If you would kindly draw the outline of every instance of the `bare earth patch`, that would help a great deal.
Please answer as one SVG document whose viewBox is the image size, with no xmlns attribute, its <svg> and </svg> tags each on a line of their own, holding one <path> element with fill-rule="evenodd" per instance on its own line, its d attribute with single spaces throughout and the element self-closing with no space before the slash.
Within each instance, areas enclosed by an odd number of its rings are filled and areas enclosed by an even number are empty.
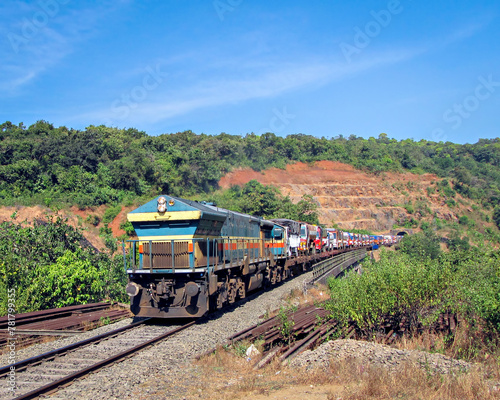
<svg viewBox="0 0 500 400">
<path fill-rule="evenodd" d="M 407 210 L 408 203 L 414 207 L 420 203 L 426 214 L 419 217 L 431 219 L 435 216 L 448 221 L 457 221 L 457 216 L 471 211 L 470 207 L 465 204 L 470 201 L 456 195 L 457 205 L 452 209 L 446 204 L 444 198 L 436 192 L 427 192 L 427 188 L 441 180 L 437 176 L 430 174 L 394 173 L 368 174 L 344 163 L 329 161 L 320 161 L 313 164 L 298 163 L 287 165 L 285 169 L 272 168 L 258 172 L 248 168 L 235 170 L 222 178 L 218 184 L 225 190 L 233 185 L 243 185 L 253 179 L 265 185 L 272 185 L 278 187 L 283 195 L 288 196 L 293 202 L 297 202 L 305 195 L 311 195 L 318 205 L 320 223 L 330 226 L 336 224 L 343 229 L 365 229 L 375 233 L 386 233 L 396 224 L 400 225 L 416 215 Z"/>
</svg>

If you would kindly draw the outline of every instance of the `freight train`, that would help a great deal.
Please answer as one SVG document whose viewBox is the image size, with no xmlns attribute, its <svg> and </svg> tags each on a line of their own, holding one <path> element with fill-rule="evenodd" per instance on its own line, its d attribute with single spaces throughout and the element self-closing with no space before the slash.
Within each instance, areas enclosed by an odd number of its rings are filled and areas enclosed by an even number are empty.
<svg viewBox="0 0 500 400">
<path fill-rule="evenodd" d="M 257 289 L 274 285 L 290 277 L 305 271 L 320 260 L 351 249 L 362 247 L 372 248 L 397 242 L 397 237 L 387 236 L 362 235 L 286 219 L 269 220 L 221 208 L 213 204 L 161 195 L 129 213 L 127 217 L 134 227 L 138 240 L 128 241 L 129 250 L 124 255 L 129 281 L 126 290 L 131 299 L 131 310 L 136 316 L 163 318 L 195 318 L 244 298 L 248 293 Z"/>
</svg>

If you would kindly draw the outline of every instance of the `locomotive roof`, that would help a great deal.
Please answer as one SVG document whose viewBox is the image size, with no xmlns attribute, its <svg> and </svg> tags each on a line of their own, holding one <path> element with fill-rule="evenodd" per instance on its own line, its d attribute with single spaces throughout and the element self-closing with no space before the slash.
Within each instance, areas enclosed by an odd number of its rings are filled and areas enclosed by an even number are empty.
<svg viewBox="0 0 500 400">
<path fill-rule="evenodd" d="M 206 215 L 210 215 L 217 219 L 223 220 L 227 217 L 227 213 L 222 212 L 197 202 L 190 200 L 164 195 L 160 195 L 132 211 L 128 214 L 140 214 L 151 213 L 158 214 L 158 199 L 161 197 L 165 197 L 167 204 L 167 212 L 178 212 L 193 211 L 197 210 Z"/>
<path fill-rule="evenodd" d="M 210 209 L 218 212 L 222 212 L 225 214 L 229 214 L 229 213 L 243 217 L 245 217 L 258 221 L 262 220 L 262 219 L 251 215 L 229 210 L 210 204 L 206 204 L 200 203 L 202 204 L 206 207 Z"/>
<path fill-rule="evenodd" d="M 195 201 L 171 196 L 165 195 L 160 195 L 129 213 L 129 215 L 137 214 L 152 213 L 157 214 L 158 199 L 163 196 L 166 200 L 167 206 L 167 213 L 171 212 L 200 211 L 206 216 L 210 215 L 213 218 L 220 220 L 225 220 L 229 214 L 235 215 L 243 218 L 247 218 L 261 224 L 270 224 L 261 218 L 238 212 L 225 209 L 209 203 Z M 173 201 L 174 205 L 170 205 L 171 201 Z"/>
</svg>

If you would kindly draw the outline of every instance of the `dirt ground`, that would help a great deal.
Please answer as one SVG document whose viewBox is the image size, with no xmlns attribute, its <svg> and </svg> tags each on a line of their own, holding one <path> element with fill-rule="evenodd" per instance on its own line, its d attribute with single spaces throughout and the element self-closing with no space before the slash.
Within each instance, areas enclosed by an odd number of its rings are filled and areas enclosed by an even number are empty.
<svg viewBox="0 0 500 400">
<path fill-rule="evenodd" d="M 248 169 L 238 169 L 229 173 L 219 181 L 220 188 L 226 189 L 234 185 L 242 185 L 254 179 L 265 185 L 273 185 L 279 188 L 282 194 L 289 197 L 294 202 L 300 201 L 304 195 L 311 195 L 318 206 L 319 223 L 329 226 L 338 226 L 343 229 L 363 229 L 376 233 L 385 234 L 396 224 L 403 225 L 406 220 L 411 218 L 405 206 L 411 202 L 423 201 L 428 205 L 431 212 L 446 220 L 455 220 L 457 215 L 445 205 L 442 197 L 438 194 L 429 195 L 425 189 L 440 180 L 437 176 L 430 174 L 419 175 L 410 173 L 401 174 L 395 173 L 368 174 L 349 165 L 332 161 L 320 161 L 313 164 L 298 163 L 287 165 L 285 169 L 272 168 L 259 172 Z"/>
<path fill-rule="evenodd" d="M 338 162 L 330 161 L 318 161 L 312 165 L 306 164 L 301 162 L 287 165 L 285 169 L 271 168 L 264 171 L 258 172 L 251 169 L 238 169 L 229 173 L 220 180 L 219 184 L 223 189 L 228 188 L 232 185 L 243 185 L 249 181 L 254 179 L 265 185 L 271 185 L 280 186 L 287 184 L 314 185 L 324 183 L 369 184 L 374 184 L 378 183 L 382 180 L 387 181 L 405 181 L 424 182 L 430 180 L 437 179 L 436 176 L 429 174 L 418 175 L 409 173 L 405 174 L 386 173 L 378 177 L 364 173 L 349 165 Z"/>
</svg>

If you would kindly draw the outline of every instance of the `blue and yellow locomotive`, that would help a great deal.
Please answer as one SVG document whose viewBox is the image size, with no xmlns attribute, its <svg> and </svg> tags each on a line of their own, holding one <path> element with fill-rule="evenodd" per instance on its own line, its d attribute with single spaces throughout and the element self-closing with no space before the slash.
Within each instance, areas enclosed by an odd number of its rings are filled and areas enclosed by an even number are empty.
<svg viewBox="0 0 500 400">
<path fill-rule="evenodd" d="M 276 283 L 288 276 L 289 269 L 285 268 L 287 252 L 287 229 L 275 222 L 220 208 L 208 203 L 198 202 L 162 195 L 127 214 L 139 239 L 132 242 L 127 259 L 127 269 L 129 280 L 126 290 L 131 298 L 131 310 L 136 316 L 177 318 L 202 316 L 209 310 L 219 308 L 245 297 L 247 293 L 264 285 Z"/>
</svg>

